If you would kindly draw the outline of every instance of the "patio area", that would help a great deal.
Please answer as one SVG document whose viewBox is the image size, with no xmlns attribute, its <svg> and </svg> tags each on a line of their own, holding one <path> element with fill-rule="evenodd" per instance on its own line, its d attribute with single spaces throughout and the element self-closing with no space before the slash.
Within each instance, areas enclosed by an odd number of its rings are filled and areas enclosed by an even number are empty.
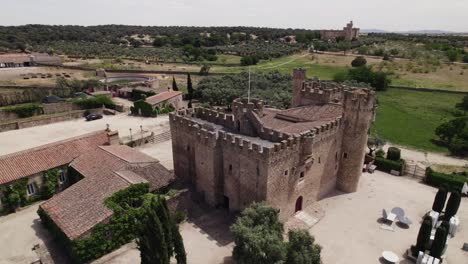
<svg viewBox="0 0 468 264">
<path fill-rule="evenodd" d="M 377 171 L 372 174 L 366 173 L 362 175 L 357 193 L 347 194 L 337 192 L 319 202 L 326 215 L 310 229 L 310 233 L 315 236 L 317 242 L 323 247 L 322 254 L 323 263 L 345 264 L 350 263 L 384 263 L 380 258 L 383 251 L 394 251 L 401 261 L 398 263 L 414 263 L 405 259 L 405 253 L 411 244 L 415 243 L 423 215 L 431 209 L 437 189 L 423 184 L 411 178 L 394 176 Z M 460 249 L 467 240 L 468 234 L 466 227 L 468 220 L 468 205 L 467 198 L 463 198 L 458 213 L 460 220 L 460 227 L 456 236 L 450 240 L 447 252 L 446 263 L 468 263 L 468 253 Z M 393 231 L 382 229 L 382 208 L 390 209 L 394 207 L 400 207 L 404 209 L 406 216 L 412 220 L 413 224 L 408 227 L 393 223 Z"/>
</svg>

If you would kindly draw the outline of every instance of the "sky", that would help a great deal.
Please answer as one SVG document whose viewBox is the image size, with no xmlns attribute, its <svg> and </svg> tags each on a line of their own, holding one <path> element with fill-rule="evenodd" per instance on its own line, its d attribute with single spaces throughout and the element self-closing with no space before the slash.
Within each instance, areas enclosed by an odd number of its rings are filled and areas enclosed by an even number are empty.
<svg viewBox="0 0 468 264">
<path fill-rule="evenodd" d="M 468 32 L 468 0 L 307 0 L 124 0 L 0 0 L 0 25 L 48 24 L 61 25 L 92 25 L 115 24 L 164 26 L 170 25 L 191 26 L 257 26 L 287 28 L 323 29 L 342 28 L 349 20 L 353 20 L 356 27 L 364 29 L 381 29 L 391 31 L 424 30 L 444 30 L 460 32 Z"/>
</svg>

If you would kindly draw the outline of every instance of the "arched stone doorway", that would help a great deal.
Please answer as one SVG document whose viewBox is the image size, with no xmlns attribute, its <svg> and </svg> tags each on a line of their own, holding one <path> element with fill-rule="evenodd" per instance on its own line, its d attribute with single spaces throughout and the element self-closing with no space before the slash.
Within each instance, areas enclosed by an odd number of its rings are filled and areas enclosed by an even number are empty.
<svg viewBox="0 0 468 264">
<path fill-rule="evenodd" d="M 302 210 L 302 207 L 303 197 L 301 196 L 297 198 L 295 205 L 295 213 Z"/>
</svg>

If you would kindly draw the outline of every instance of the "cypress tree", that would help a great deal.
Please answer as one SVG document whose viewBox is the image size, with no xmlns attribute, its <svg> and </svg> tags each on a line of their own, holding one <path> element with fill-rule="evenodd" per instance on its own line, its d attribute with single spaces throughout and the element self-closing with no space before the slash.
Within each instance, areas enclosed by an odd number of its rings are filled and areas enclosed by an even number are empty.
<svg viewBox="0 0 468 264">
<path fill-rule="evenodd" d="M 445 211 L 445 218 L 448 222 L 449 221 L 451 217 L 455 216 L 459 208 L 461 201 L 461 196 L 459 192 L 457 191 L 453 191 L 450 196 L 449 201 L 448 199 L 447 205 Z"/>
<path fill-rule="evenodd" d="M 164 206 L 163 203 L 165 204 L 165 199 L 163 198 L 159 198 L 158 200 L 156 213 L 161 223 L 161 225 L 163 229 L 165 240 L 167 247 L 168 257 L 173 256 L 174 251 L 173 250 L 174 247 L 173 242 L 172 235 L 173 237 L 173 226 L 172 220 L 171 220 L 169 211 L 167 210 L 167 206 Z"/>
<path fill-rule="evenodd" d="M 188 74 L 187 77 L 187 90 L 188 94 L 187 98 L 190 102 L 193 98 L 193 89 L 192 82 L 190 74 Z"/>
<path fill-rule="evenodd" d="M 430 238 L 432 227 L 432 220 L 430 217 L 426 217 L 421 225 L 417 238 L 416 246 L 413 248 L 413 252 L 412 252 L 414 256 L 418 256 L 417 255 L 419 251 L 425 252 L 425 251 L 430 240 Z"/>
<path fill-rule="evenodd" d="M 144 219 L 140 234 L 137 240 L 138 247 L 140 251 L 141 261 L 142 264 L 152 264 L 156 263 L 165 264 L 169 264 L 170 259 L 168 254 L 168 250 L 165 239 L 164 228 L 159 220 L 157 215 L 158 201 L 155 196 L 146 210 L 146 218 Z"/>
<path fill-rule="evenodd" d="M 441 213 L 445 205 L 446 200 L 447 196 L 447 191 L 445 188 L 441 187 L 438 191 L 436 195 L 433 203 L 432 210 L 437 212 Z"/>
<path fill-rule="evenodd" d="M 176 81 L 174 76 L 173 75 L 172 90 L 175 91 L 179 91 L 179 89 L 178 89 Z"/>
<path fill-rule="evenodd" d="M 180 234 L 178 226 L 175 224 L 174 223 L 173 234 L 174 247 L 175 257 L 176 259 L 178 264 L 186 264 L 187 262 L 186 258 L 186 254 L 182 237 Z"/>
<path fill-rule="evenodd" d="M 430 255 L 436 258 L 440 259 L 446 243 L 447 238 L 447 234 L 448 232 L 445 227 L 441 225 L 437 228 L 434 240 L 431 248 Z"/>
</svg>

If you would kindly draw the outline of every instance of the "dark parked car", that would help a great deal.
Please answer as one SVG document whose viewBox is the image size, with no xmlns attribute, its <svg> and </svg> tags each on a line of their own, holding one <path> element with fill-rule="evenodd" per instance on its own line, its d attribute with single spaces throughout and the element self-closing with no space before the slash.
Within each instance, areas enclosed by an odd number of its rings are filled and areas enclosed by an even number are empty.
<svg viewBox="0 0 468 264">
<path fill-rule="evenodd" d="M 100 114 L 90 114 L 86 116 L 86 120 L 89 121 L 95 120 L 103 118 L 104 117 Z"/>
</svg>

